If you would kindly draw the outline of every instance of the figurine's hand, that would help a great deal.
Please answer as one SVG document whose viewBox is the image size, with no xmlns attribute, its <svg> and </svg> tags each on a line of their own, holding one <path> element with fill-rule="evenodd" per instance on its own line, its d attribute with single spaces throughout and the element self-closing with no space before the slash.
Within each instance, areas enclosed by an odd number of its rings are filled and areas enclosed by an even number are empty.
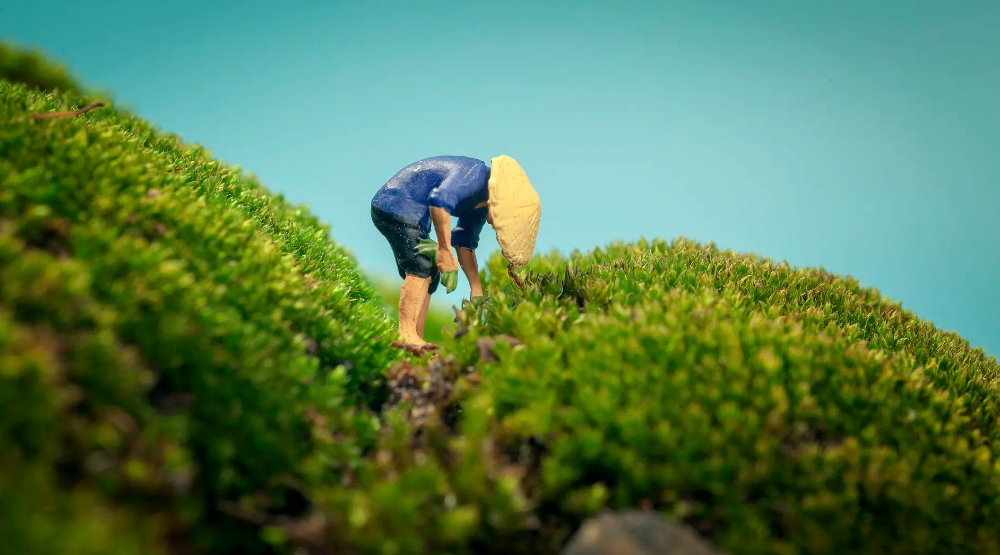
<svg viewBox="0 0 1000 555">
<path fill-rule="evenodd" d="M 436 261 L 438 269 L 442 273 L 454 271 L 457 272 L 458 268 L 458 263 L 454 254 L 447 248 L 442 248 L 438 247 L 436 255 Z"/>
</svg>

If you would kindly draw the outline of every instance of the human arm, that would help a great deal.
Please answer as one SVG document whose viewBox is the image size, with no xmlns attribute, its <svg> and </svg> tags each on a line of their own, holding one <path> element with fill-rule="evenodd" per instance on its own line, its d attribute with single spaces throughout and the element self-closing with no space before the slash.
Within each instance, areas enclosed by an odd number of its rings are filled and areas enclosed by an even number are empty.
<svg viewBox="0 0 1000 555">
<path fill-rule="evenodd" d="M 438 247 L 436 259 L 438 269 L 442 272 L 457 271 L 458 267 L 458 263 L 451 249 L 451 241 L 450 214 L 443 208 L 432 206 L 430 208 L 430 214 L 436 234 Z"/>
<path fill-rule="evenodd" d="M 462 201 L 480 190 L 487 176 L 487 170 L 483 162 L 475 159 L 465 159 L 467 163 L 446 177 L 430 194 L 428 200 L 430 215 L 438 240 L 438 267 L 441 272 L 457 271 L 458 264 L 452 251 L 451 215 Z M 469 237 L 467 231 L 458 231 L 459 245 L 474 249 L 475 245 L 468 244 Z M 466 218 L 462 216 L 459 221 L 461 229 Z"/>
</svg>

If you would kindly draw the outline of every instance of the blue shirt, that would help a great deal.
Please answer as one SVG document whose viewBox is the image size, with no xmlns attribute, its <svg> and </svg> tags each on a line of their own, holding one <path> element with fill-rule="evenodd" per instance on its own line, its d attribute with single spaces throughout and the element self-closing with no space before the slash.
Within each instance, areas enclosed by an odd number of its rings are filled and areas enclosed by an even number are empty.
<svg viewBox="0 0 1000 555">
<path fill-rule="evenodd" d="M 487 219 L 488 207 L 474 208 L 488 199 L 488 184 L 490 170 L 482 160 L 458 156 L 438 156 L 418 161 L 402 169 L 377 192 L 372 201 L 372 205 L 384 211 L 401 216 L 420 225 L 425 232 L 431 233 L 430 207 L 440 207 L 459 221 L 452 233 L 451 238 L 453 246 L 474 249 L 478 246 L 479 235 Z"/>
</svg>

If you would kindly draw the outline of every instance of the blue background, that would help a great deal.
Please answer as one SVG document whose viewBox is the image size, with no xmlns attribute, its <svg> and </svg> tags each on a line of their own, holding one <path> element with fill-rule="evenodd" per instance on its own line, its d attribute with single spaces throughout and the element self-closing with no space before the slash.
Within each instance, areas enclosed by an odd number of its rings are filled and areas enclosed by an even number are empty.
<svg viewBox="0 0 1000 555">
<path fill-rule="evenodd" d="M 486 159 L 506 153 L 522 163 L 544 202 L 538 250 L 588 250 L 615 240 L 680 236 L 853 276 L 945 329 L 957 331 L 994 356 L 1000 349 L 1000 1 L 680 2 L 354 2 L 222 0 L 154 2 L 5 0 L 0 6 L 0 36 L 43 51 L 68 65 L 86 84 L 104 89 L 160 127 L 207 146 L 217 157 L 259 175 L 269 188 L 314 209 L 368 272 L 396 278 L 390 250 L 370 222 L 368 205 L 376 190 L 400 168 L 422 157 L 450 153 Z M 485 228 L 480 258 L 498 246 L 490 228 Z M 469 288 L 464 284 L 437 303 L 458 304 Z"/>
</svg>

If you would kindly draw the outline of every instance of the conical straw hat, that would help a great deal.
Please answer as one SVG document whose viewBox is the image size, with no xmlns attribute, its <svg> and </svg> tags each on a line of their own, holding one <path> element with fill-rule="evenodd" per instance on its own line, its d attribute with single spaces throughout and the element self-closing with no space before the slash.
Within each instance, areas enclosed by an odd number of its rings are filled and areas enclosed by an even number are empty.
<svg viewBox="0 0 1000 555">
<path fill-rule="evenodd" d="M 489 206 L 498 240 L 503 255 L 515 266 L 524 266 L 533 254 L 540 221 L 540 199 L 520 165 L 513 159 L 505 155 L 493 158 L 488 186 L 489 192 Z"/>
</svg>

